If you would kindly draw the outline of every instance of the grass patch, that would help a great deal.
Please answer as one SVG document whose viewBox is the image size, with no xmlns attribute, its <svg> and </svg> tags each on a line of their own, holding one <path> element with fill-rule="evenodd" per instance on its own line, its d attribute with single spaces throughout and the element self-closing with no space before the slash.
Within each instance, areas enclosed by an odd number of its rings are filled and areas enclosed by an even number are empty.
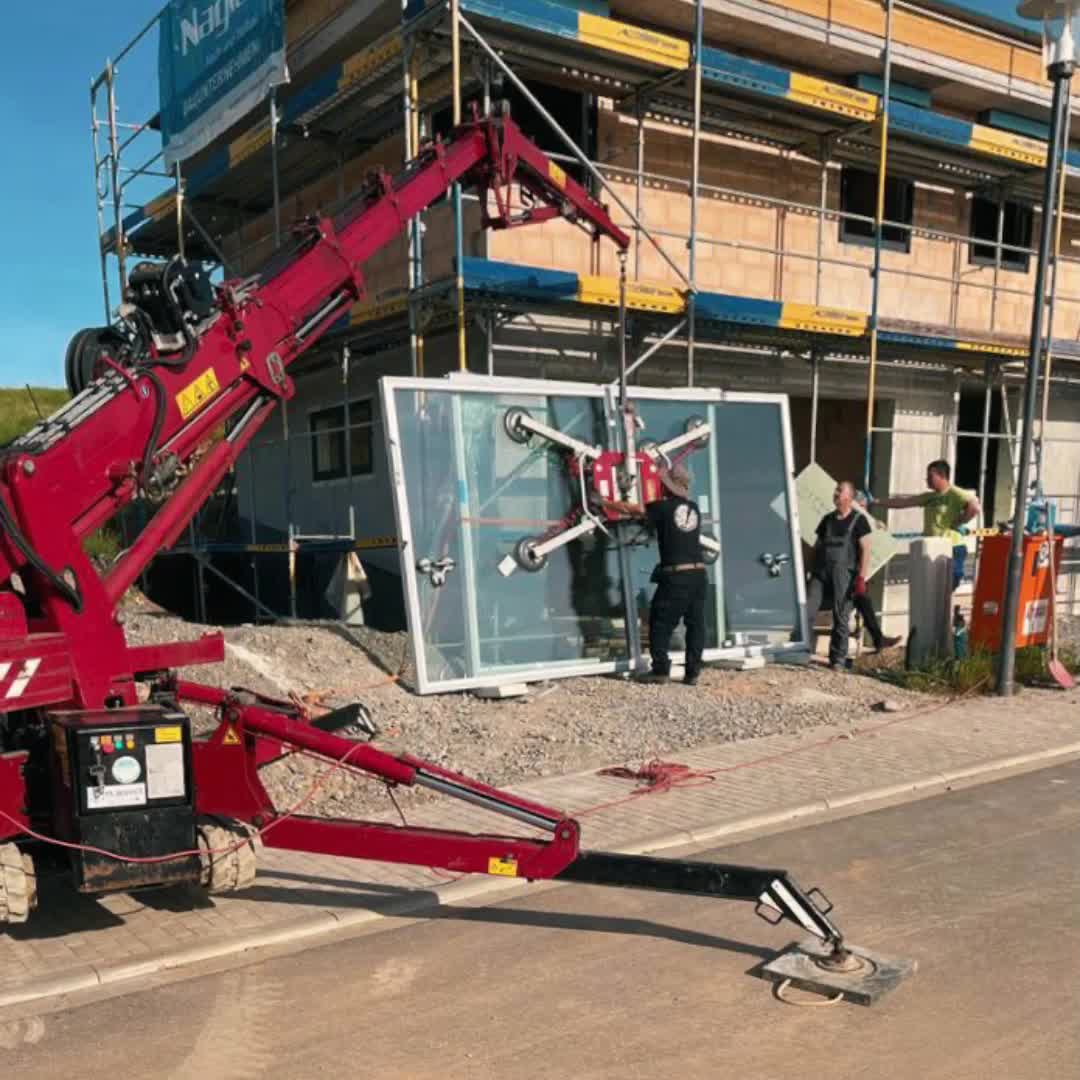
<svg viewBox="0 0 1080 1080">
<path fill-rule="evenodd" d="M 974 693 L 993 693 L 995 686 L 998 655 L 978 649 L 962 659 L 944 658 L 932 661 L 918 668 L 907 668 L 878 669 L 875 673 L 880 677 L 906 689 L 936 694 L 963 695 Z M 1036 685 L 1049 679 L 1047 670 L 1048 650 L 1038 647 L 1027 647 L 1016 651 L 1015 676 L 1017 682 L 1026 685 Z M 1064 647 L 1059 650 L 1059 659 L 1071 674 L 1080 674 L 1080 655 L 1071 647 Z"/>
<path fill-rule="evenodd" d="M 107 525 L 88 537 L 83 546 L 84 550 L 89 557 L 100 565 L 108 565 L 113 562 L 121 550 L 120 537 L 112 526 Z"/>
<path fill-rule="evenodd" d="M 32 395 L 24 388 L 0 388 L 0 445 L 5 445 L 35 425 L 39 421 L 38 408 L 46 418 L 69 400 L 70 395 L 66 389 L 32 387 Z"/>
<path fill-rule="evenodd" d="M 67 389 L 34 387 L 29 389 L 23 388 L 0 388 L 0 446 L 8 444 L 36 424 L 42 416 L 47 417 L 64 405 L 71 398 Z M 120 550 L 120 536 L 113 526 L 107 525 L 88 538 L 84 545 L 85 552 L 100 565 L 107 565 L 115 559 Z"/>
</svg>

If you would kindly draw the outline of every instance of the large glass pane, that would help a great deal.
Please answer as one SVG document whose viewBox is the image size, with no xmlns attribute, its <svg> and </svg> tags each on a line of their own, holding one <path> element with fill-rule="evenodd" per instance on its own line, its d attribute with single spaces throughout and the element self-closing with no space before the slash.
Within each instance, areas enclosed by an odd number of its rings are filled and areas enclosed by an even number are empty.
<svg viewBox="0 0 1080 1080">
<path fill-rule="evenodd" d="M 724 615 L 727 635 L 744 634 L 752 642 L 775 644 L 801 640 L 796 557 L 792 537 L 788 484 L 790 466 L 786 460 L 782 408 L 780 402 L 723 401 L 712 406 L 715 418 L 714 451 L 718 465 L 716 472 L 716 496 L 719 506 L 724 592 Z"/>
<path fill-rule="evenodd" d="M 470 671 L 466 638 L 466 593 L 461 571 L 462 559 L 460 510 L 457 499 L 458 485 L 451 395 L 398 390 L 395 401 L 401 472 L 408 512 L 408 527 L 399 519 L 400 534 L 407 544 L 403 549 L 407 575 L 415 575 L 419 606 L 419 623 L 410 617 L 412 638 L 417 647 L 417 662 L 422 682 L 467 678 Z M 438 563 L 452 559 L 455 568 L 439 574 Z M 426 559 L 432 566 L 430 574 L 418 569 Z M 440 575 L 442 584 L 434 586 L 435 575 Z"/>
<path fill-rule="evenodd" d="M 412 630 L 423 665 L 423 690 L 580 672 L 628 659 L 619 544 L 625 544 L 629 567 L 628 586 L 647 652 L 647 614 L 658 555 L 653 537 L 639 524 L 597 531 L 550 551 L 542 565 L 531 570 L 517 562 L 509 575 L 499 571 L 524 539 L 542 543 L 581 520 L 582 484 L 572 453 L 537 434 L 524 442 L 508 433 L 504 419 L 511 410 L 526 410 L 533 420 L 589 446 L 605 448 L 613 433 L 602 393 L 522 392 L 520 382 L 488 391 L 469 384 L 415 384 L 412 380 L 395 383 L 391 398 L 403 484 L 397 490 L 408 511 L 406 570 L 413 584 Z M 690 443 L 669 453 L 690 469 L 692 494 L 702 513 L 704 532 L 720 541 L 721 558 L 709 567 L 707 649 L 710 653 L 734 643 L 782 643 L 798 639 L 799 611 L 787 489 L 783 415 L 779 402 L 731 402 L 703 392 L 685 400 L 636 394 L 640 443 L 664 444 L 684 434 L 693 419 L 707 420 L 713 428 L 707 442 Z M 770 575 L 767 554 L 780 573 Z"/>
<path fill-rule="evenodd" d="M 613 660 L 626 655 L 621 586 L 616 555 L 604 534 L 598 532 L 551 552 L 542 568 L 533 572 L 519 568 L 506 577 L 497 568 L 524 537 L 538 539 L 558 533 L 573 522 L 568 515 L 579 503 L 580 480 L 572 474 L 567 452 L 536 436 L 524 445 L 508 437 L 503 420 L 510 408 L 524 408 L 537 421 L 589 445 L 603 445 L 605 425 L 601 398 L 473 394 L 460 396 L 464 473 L 467 485 L 467 533 L 471 543 L 477 601 L 480 668 L 504 672 L 560 664 Z"/>
<path fill-rule="evenodd" d="M 542 569 L 532 572 L 520 568 L 506 577 L 497 568 L 524 537 L 538 538 L 561 530 L 576 499 L 577 480 L 568 471 L 566 455 L 540 438 L 523 445 L 507 436 L 502 419 L 510 408 L 524 408 L 538 421 L 593 446 L 602 440 L 605 428 L 601 398 L 399 390 L 394 394 L 415 560 L 452 558 L 456 566 L 439 586 L 431 575 L 417 574 L 417 584 L 427 680 L 436 682 L 551 669 L 552 665 L 579 666 L 626 657 L 625 634 L 617 554 L 602 533 L 552 551 Z"/>
<path fill-rule="evenodd" d="M 661 445 L 684 434 L 691 420 L 710 420 L 708 402 L 637 399 L 633 402 L 642 426 L 638 435 L 639 447 L 651 442 Z M 685 464 L 691 476 L 691 497 L 698 505 L 701 515 L 703 533 L 719 540 L 715 501 L 716 458 L 712 438 L 703 444 L 695 443 L 676 449 L 670 456 L 670 461 Z M 624 535 L 631 544 L 631 581 L 640 620 L 643 650 L 648 651 L 648 610 L 653 588 L 650 577 L 659 559 L 654 537 L 643 530 L 635 536 L 631 530 L 625 530 Z M 716 649 L 721 643 L 723 614 L 720 563 L 708 567 L 709 584 L 706 605 L 707 628 L 706 649 Z M 677 654 L 684 648 L 681 626 L 673 637 L 672 648 Z"/>
</svg>

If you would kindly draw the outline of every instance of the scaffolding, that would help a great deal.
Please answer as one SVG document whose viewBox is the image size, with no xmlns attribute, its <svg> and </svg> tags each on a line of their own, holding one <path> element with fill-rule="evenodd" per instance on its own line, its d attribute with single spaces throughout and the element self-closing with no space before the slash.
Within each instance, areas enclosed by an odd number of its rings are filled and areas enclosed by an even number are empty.
<svg viewBox="0 0 1080 1080">
<path fill-rule="evenodd" d="M 1022 381 L 1023 340 L 998 330 L 1002 304 L 1031 292 L 1005 282 L 1006 261 L 1031 258 L 1033 249 L 1004 241 L 1008 196 L 1036 203 L 1040 170 L 1033 150 L 987 156 L 980 148 L 942 150 L 894 128 L 895 17 L 902 11 L 973 29 L 907 0 L 881 0 L 880 93 L 820 108 L 801 100 L 760 99 L 762 88 L 735 69 L 717 76 L 720 53 L 705 42 L 704 0 L 693 4 L 693 35 L 679 61 L 648 52 L 597 48 L 501 20 L 490 4 L 440 0 L 358 53 L 330 96 L 311 104 L 302 93 L 281 103 L 271 96 L 265 115 L 240 139 L 236 165 L 207 182 L 205 162 L 190 175 L 162 172 L 159 151 L 131 168 L 126 163 L 154 129 L 153 121 L 125 122 L 118 111 L 117 72 L 131 50 L 152 40 L 156 19 L 149 22 L 91 84 L 91 123 L 105 309 L 111 312 L 110 255 L 122 284 L 130 252 L 159 256 L 177 251 L 214 261 L 228 274 L 246 252 L 225 248 L 244 223 L 268 213 L 273 235 L 247 238 L 255 251 L 281 245 L 283 198 L 330 170 L 338 170 L 337 204 L 345 201 L 345 146 L 371 149 L 399 130 L 406 162 L 432 136 L 434 115 L 447 104 L 457 124 L 472 94 L 489 110 L 495 83 L 510 84 L 543 120 L 564 150 L 550 156 L 587 174 L 595 192 L 619 208 L 619 224 L 632 234 L 632 279 L 638 281 L 644 250 L 657 252 L 683 300 L 677 310 L 636 312 L 628 376 L 640 378 L 643 365 L 672 360 L 687 387 L 718 376 L 714 360 L 734 352 L 805 356 L 809 370 L 809 461 L 817 460 L 822 376 L 827 365 L 866 368 L 863 487 L 872 486 L 875 440 L 930 433 L 877 420 L 881 370 L 915 367 L 941 376 L 945 400 L 942 456 L 955 464 L 959 439 L 979 439 L 979 496 L 986 506 L 991 446 L 1005 442 L 1014 468 L 1020 433 L 1010 423 L 1008 389 Z M 469 289 L 465 274 L 465 197 L 457 186 L 451 194 L 454 264 L 450 280 L 425 279 L 425 215 L 409 223 L 404 295 L 379 300 L 331 344 L 342 353 L 347 414 L 350 348 L 357 357 L 407 343 L 411 375 L 425 375 L 425 352 L 433 335 L 452 335 L 458 370 L 469 368 L 467 333 L 471 317 L 485 341 L 484 371 L 496 374 L 500 330 L 532 321 L 536 305 Z M 734 252 L 757 254 L 774 260 L 771 301 L 785 303 L 785 266 L 804 261 L 814 270 L 813 307 L 821 314 L 827 275 L 852 268 L 869 274 L 870 304 L 858 336 L 821 326 L 730 330 L 725 340 L 702 336 L 700 261 Z M 994 253 L 990 281 L 966 273 L 963 252 L 974 236 L 887 217 L 886 180 L 894 174 L 997 201 L 996 238 L 977 242 Z M 633 164 L 591 159 L 525 82 L 546 73 L 599 99 L 634 125 Z M 702 181 L 702 143 L 706 138 L 762 147 L 786 163 L 814 161 L 818 178 L 813 202 Z M 813 251 L 785 245 L 782 228 L 773 244 L 699 234 L 699 203 L 704 198 L 755 204 L 815 221 Z M 1063 252 L 1059 216 L 1046 337 L 1042 416 L 1035 443 L 1039 483 L 1048 445 L 1080 441 L 1047 434 L 1051 386 L 1077 385 L 1067 368 L 1080 349 L 1053 337 L 1055 313 L 1080 299 L 1061 287 L 1059 270 L 1080 260 Z M 882 316 L 883 284 L 892 273 L 948 290 L 948 320 L 916 328 Z M 882 258 L 885 232 L 950 247 L 951 273 L 892 267 Z M 649 131 L 675 127 L 687 132 L 690 145 L 688 177 L 646 170 Z M 306 544 L 338 545 L 344 551 L 365 542 L 355 532 L 305 539 L 289 508 L 286 536 L 276 546 L 248 538 L 249 555 L 286 555 L 294 579 L 297 552 Z M 690 227 L 684 232 L 649 224 L 644 208 L 648 184 L 687 191 Z M 836 197 L 835 174 L 847 164 L 876 170 L 874 215 L 845 211 Z M 870 232 L 869 255 L 828 255 L 825 230 L 853 225 Z M 976 338 L 964 350 L 922 350 L 913 362 L 904 334 Z M 964 386 L 976 386 L 984 398 L 981 430 L 961 429 L 958 406 Z M 977 335 L 963 322 L 961 296 L 985 295 L 989 330 Z M 147 202 L 129 200 L 132 192 L 151 178 L 173 180 L 173 189 Z M 192 532 L 187 547 L 202 574 L 214 545 Z M 1057 494 L 1062 521 L 1079 513 L 1077 491 Z M 1062 167 L 1060 204 L 1074 220 L 1080 205 L 1067 202 L 1069 166 Z M 288 464 L 296 439 L 283 409 L 282 445 Z M 995 392 L 1002 401 L 1005 432 L 990 430 Z M 834 25 L 833 40 L 865 43 L 865 35 Z M 273 616 L 255 588 L 250 598 L 258 617 Z M 237 194 L 257 176 L 261 187 L 246 203 Z M 612 317 L 603 305 L 583 311 L 595 323 Z M 670 254 L 670 241 L 686 247 L 685 264 Z M 295 582 L 290 591 L 289 614 L 296 615 Z M 754 5 L 736 0 L 749 17 Z"/>
</svg>

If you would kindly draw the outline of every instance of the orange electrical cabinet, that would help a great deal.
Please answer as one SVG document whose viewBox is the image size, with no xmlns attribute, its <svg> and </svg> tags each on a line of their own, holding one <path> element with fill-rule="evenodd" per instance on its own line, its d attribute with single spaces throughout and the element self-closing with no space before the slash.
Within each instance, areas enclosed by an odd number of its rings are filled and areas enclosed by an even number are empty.
<svg viewBox="0 0 1080 1080">
<path fill-rule="evenodd" d="M 994 652 L 999 651 L 1002 639 L 1002 622 L 1011 537 L 1003 534 L 984 538 L 980 552 L 970 630 L 971 646 Z M 1024 536 L 1020 596 L 1015 629 L 1016 648 L 1044 644 L 1048 641 L 1050 610 L 1050 550 L 1047 534 Z M 1054 568 L 1060 570 L 1064 538 L 1055 537 Z"/>
</svg>

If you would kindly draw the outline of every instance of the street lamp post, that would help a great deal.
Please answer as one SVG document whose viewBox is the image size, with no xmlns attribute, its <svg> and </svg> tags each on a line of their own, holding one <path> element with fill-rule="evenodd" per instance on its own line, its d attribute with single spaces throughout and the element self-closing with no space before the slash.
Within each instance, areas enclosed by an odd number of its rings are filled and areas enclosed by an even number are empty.
<svg viewBox="0 0 1080 1080">
<path fill-rule="evenodd" d="M 1042 348 L 1047 268 L 1050 256 L 1057 187 L 1056 178 L 1068 137 L 1065 127 L 1065 115 L 1076 56 L 1076 37 L 1080 35 L 1080 0 L 1025 0 L 1017 6 L 1017 14 L 1023 18 L 1042 20 L 1043 57 L 1053 88 L 1050 129 L 1043 195 L 1039 245 L 1028 359 L 1024 388 L 1023 417 L 1012 536 L 1003 610 L 1002 643 L 997 672 L 997 694 L 1007 696 L 1015 691 L 1015 643 L 1023 558 L 1023 540 L 1026 515 L 1028 479 Z"/>
</svg>

